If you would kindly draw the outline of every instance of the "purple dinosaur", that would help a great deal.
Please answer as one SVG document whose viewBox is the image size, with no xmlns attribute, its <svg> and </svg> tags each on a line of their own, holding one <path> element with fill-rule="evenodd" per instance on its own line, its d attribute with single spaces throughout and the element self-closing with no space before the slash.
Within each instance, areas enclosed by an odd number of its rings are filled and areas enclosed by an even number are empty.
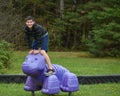
<svg viewBox="0 0 120 96">
<path fill-rule="evenodd" d="M 60 88 L 62 92 L 66 92 L 70 93 L 67 95 L 71 96 L 71 93 L 79 90 L 79 85 L 78 80 L 76 75 L 70 72 L 70 71 L 63 67 L 59 65 L 55 64 L 53 64 L 53 67 L 55 71 L 55 74 L 54 74 L 50 76 L 45 76 L 45 72 L 46 72 L 48 68 L 44 58 L 43 56 L 39 54 L 35 55 L 29 54 L 26 58 L 22 65 L 22 69 L 25 74 L 28 75 L 24 88 L 27 91 L 31 91 L 33 96 L 34 96 L 34 91 L 36 91 L 41 90 L 42 92 L 42 93 L 51 95 L 52 93 L 52 95 L 56 94 L 60 92 Z"/>
</svg>

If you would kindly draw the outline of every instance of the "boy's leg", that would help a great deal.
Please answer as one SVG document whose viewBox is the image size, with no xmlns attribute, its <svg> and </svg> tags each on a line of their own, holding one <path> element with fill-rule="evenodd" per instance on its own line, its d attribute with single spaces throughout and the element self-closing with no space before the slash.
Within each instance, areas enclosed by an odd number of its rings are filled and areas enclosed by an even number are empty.
<svg viewBox="0 0 120 96">
<path fill-rule="evenodd" d="M 48 42 L 49 36 L 47 35 L 45 36 L 43 36 L 42 39 L 41 49 L 46 51 L 47 53 L 48 49 Z"/>
<path fill-rule="evenodd" d="M 44 57 L 48 66 L 48 68 L 52 70 L 53 68 L 49 57 L 45 50 L 41 50 L 41 53 Z"/>
<path fill-rule="evenodd" d="M 45 50 L 41 50 L 41 52 L 40 52 L 44 57 L 48 66 L 49 69 L 48 70 L 46 74 L 45 72 L 46 76 L 52 75 L 54 71 L 54 69 L 53 68 L 49 57 Z"/>
<path fill-rule="evenodd" d="M 40 52 L 44 57 L 48 66 L 48 68 L 49 68 L 47 73 L 45 74 L 48 76 L 52 74 L 53 74 L 54 70 L 51 63 L 50 59 L 47 53 L 48 49 L 48 35 L 47 35 L 43 37 L 42 40 L 42 45 L 41 52 Z"/>
</svg>

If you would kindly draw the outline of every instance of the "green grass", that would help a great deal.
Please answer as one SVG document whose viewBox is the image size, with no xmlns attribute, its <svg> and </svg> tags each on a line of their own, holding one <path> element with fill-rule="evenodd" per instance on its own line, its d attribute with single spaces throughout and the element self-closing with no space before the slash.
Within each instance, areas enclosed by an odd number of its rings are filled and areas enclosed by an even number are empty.
<svg viewBox="0 0 120 96">
<path fill-rule="evenodd" d="M 73 93 L 73 96 L 120 96 L 120 89 L 119 91 L 120 87 L 120 84 L 100 84 L 96 85 L 82 85 L 80 86 L 80 90 L 76 92 Z M 0 90 L 1 88 L 0 92 L 0 96 L 31 96 L 31 92 L 25 91 L 24 92 L 23 86 L 24 88 L 24 84 L 2 84 L 4 83 L 0 84 Z M 37 91 L 36 93 L 35 91 L 35 96 L 47 96 L 49 95 L 45 95 L 41 94 L 41 91 Z M 58 94 L 54 96 L 68 96 L 68 94 L 64 92 L 61 92 Z"/>
<path fill-rule="evenodd" d="M 89 57 L 89 54 L 85 52 L 48 52 L 49 55 L 52 63 L 55 64 L 59 64 L 65 67 L 71 71 L 72 72 L 80 76 L 81 75 L 103 75 L 108 74 L 106 75 L 115 74 L 120 74 L 120 59 L 118 58 L 93 58 Z M 25 51 L 26 52 L 16 51 L 18 52 L 14 52 L 13 57 L 12 63 L 10 68 L 6 70 L 6 73 L 4 74 L 23 74 L 22 71 L 21 67 L 24 60 L 28 53 Z"/>
<path fill-rule="evenodd" d="M 83 75 L 103 75 L 108 74 L 106 75 L 113 74 L 120 74 L 120 59 L 112 58 L 90 58 L 88 53 L 84 52 L 48 52 L 49 55 L 51 59 L 52 63 L 57 64 L 59 64 L 65 67 L 71 71 L 72 72 L 78 75 L 78 76 Z M 80 90 L 76 92 L 75 92 L 73 96 L 120 96 L 120 90 L 119 92 L 120 87 L 120 83 L 117 84 L 115 83 L 112 84 L 110 83 L 106 84 L 102 84 L 84 85 L 80 85 Z M 24 91 L 23 86 L 24 88 L 24 84 L 7 84 L 1 83 L 0 86 L 0 96 L 31 96 L 31 93 L 26 91 Z M 25 58 L 28 53 L 25 51 L 26 52 L 16 51 L 18 52 L 14 52 L 13 57 L 12 63 L 9 69 L 6 69 L 5 75 L 6 74 L 23 74 L 21 67 L 23 62 Z M 35 94 L 35 96 L 46 96 L 48 95 L 44 95 L 39 91 L 38 90 Z M 68 96 L 68 94 L 64 92 L 60 92 L 60 93 L 55 96 Z"/>
</svg>

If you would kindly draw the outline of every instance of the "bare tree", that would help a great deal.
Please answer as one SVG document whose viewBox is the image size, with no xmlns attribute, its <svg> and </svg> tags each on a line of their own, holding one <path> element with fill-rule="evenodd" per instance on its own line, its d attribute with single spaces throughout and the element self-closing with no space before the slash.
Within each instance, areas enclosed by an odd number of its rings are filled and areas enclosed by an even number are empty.
<svg viewBox="0 0 120 96">
<path fill-rule="evenodd" d="M 64 15 L 64 0 L 60 0 L 60 15 L 62 19 Z"/>
<path fill-rule="evenodd" d="M 73 0 L 73 4 L 72 9 L 74 12 L 77 10 L 77 0 Z"/>
</svg>

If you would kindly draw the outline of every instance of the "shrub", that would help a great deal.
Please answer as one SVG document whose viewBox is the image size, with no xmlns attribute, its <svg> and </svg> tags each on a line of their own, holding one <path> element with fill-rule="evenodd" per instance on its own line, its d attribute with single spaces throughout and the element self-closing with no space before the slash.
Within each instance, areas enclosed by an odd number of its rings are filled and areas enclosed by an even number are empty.
<svg viewBox="0 0 120 96">
<path fill-rule="evenodd" d="M 4 73 L 4 71 L 2 71 L 6 68 L 10 68 L 9 67 L 11 63 L 11 57 L 13 56 L 11 56 L 13 52 L 12 47 L 12 45 L 11 44 L 7 42 L 2 40 L 1 42 L 0 40 L 0 73 Z"/>
</svg>

